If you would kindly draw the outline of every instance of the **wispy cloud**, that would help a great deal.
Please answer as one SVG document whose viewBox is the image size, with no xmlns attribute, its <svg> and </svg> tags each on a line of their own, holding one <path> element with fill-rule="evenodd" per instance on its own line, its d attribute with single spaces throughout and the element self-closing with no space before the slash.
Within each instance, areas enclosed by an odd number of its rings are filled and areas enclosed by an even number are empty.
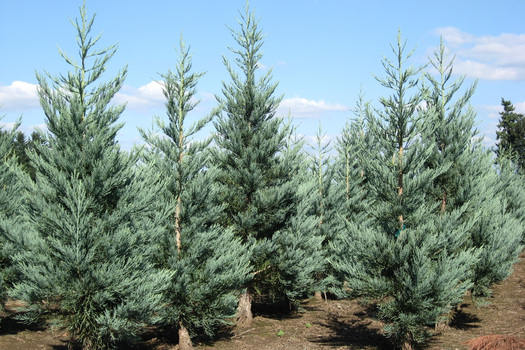
<svg viewBox="0 0 525 350">
<path fill-rule="evenodd" d="M 455 73 L 465 75 L 469 77 L 490 80 L 525 80 L 525 34 L 504 33 L 497 36 L 490 35 L 482 36 L 476 36 L 453 27 L 438 28 L 435 33 L 442 36 L 444 41 L 450 50 L 452 54 L 456 55 L 456 59 L 454 63 L 454 69 Z"/>
<path fill-rule="evenodd" d="M 515 108 L 515 112 L 523 114 L 525 114 L 525 101 L 523 102 L 513 103 L 513 104 Z"/>
<path fill-rule="evenodd" d="M 25 111 L 30 109 L 39 107 L 39 98 L 37 92 L 37 85 L 21 81 L 13 81 L 9 86 L 0 86 L 0 110 L 11 111 Z"/>
<path fill-rule="evenodd" d="M 293 118 L 314 118 L 320 116 L 326 112 L 341 111 L 348 111 L 347 107 L 341 104 L 336 104 L 328 103 L 323 100 L 316 101 L 298 97 L 294 97 L 292 98 L 284 99 L 279 106 L 277 114 L 286 116 L 290 113 Z"/>
<path fill-rule="evenodd" d="M 500 103 L 500 105 L 489 105 L 481 106 L 478 108 L 485 110 L 487 113 L 487 117 L 491 119 L 498 119 L 502 116 L 500 116 L 500 112 L 503 112 L 503 107 Z M 516 103 L 511 101 L 516 113 L 525 114 L 525 101 L 523 102 L 518 102 Z"/>
<path fill-rule="evenodd" d="M 113 99 L 113 103 L 120 104 L 126 103 L 127 104 L 126 108 L 131 110 L 146 111 L 156 108 L 161 108 L 164 104 L 165 99 L 163 94 L 161 82 L 156 81 L 152 81 L 147 84 L 137 88 L 128 85 L 124 85 L 121 90 L 117 93 Z"/>
</svg>

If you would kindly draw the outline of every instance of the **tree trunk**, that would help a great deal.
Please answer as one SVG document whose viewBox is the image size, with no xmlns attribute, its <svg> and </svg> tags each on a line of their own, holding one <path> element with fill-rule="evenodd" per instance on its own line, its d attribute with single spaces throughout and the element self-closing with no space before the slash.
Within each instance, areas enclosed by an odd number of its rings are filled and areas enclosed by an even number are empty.
<svg viewBox="0 0 525 350">
<path fill-rule="evenodd" d="M 179 350 L 189 350 L 193 349 L 192 343 L 189 334 L 188 330 L 180 322 L 179 333 Z"/>
<path fill-rule="evenodd" d="M 251 310 L 252 298 L 248 288 L 245 293 L 241 294 L 239 300 L 237 314 L 235 318 L 235 322 L 237 327 L 244 328 L 250 326 L 253 318 L 253 315 Z"/>
<path fill-rule="evenodd" d="M 412 342 L 408 341 L 406 341 L 402 344 L 401 349 L 404 350 L 414 350 L 414 348 Z"/>
<path fill-rule="evenodd" d="M 322 292 L 318 291 L 316 291 L 314 295 L 314 297 L 316 300 L 323 301 L 323 297 Z"/>
</svg>

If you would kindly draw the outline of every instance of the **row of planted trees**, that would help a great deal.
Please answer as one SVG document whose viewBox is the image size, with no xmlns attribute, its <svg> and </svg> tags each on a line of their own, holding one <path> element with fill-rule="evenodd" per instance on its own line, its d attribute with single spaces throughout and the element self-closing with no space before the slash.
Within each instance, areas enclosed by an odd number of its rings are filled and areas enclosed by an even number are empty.
<svg viewBox="0 0 525 350">
<path fill-rule="evenodd" d="M 393 48 L 394 60 L 384 59 L 385 77 L 376 79 L 391 92 L 375 109 L 360 97 L 355 119 L 343 130 L 333 153 L 323 144 L 320 132 L 316 152 L 307 154 L 292 125 L 274 114 L 280 102 L 270 75 L 259 75 L 262 35 L 255 17 L 248 7 L 241 17 L 239 32 L 232 32 L 238 46 L 232 50 L 236 67 L 223 59 L 232 80 L 224 84 L 213 114 L 188 125 L 188 115 L 195 106 L 196 86 L 201 74 L 192 72 L 190 52 L 181 38 L 179 57 L 175 70 L 162 75 L 167 118 L 156 118 L 156 130 L 140 130 L 147 146 L 128 152 L 120 150 L 116 137 L 124 107 L 110 103 L 123 84 L 126 68 L 107 83 L 97 84 L 116 48 L 96 49 L 97 39 L 89 37 L 94 18 L 89 19 L 84 6 L 75 25 L 79 50 L 78 61 L 61 53 L 73 70 L 57 77 L 38 75 L 40 101 L 46 117 L 47 130 L 28 155 L 35 176 L 32 180 L 11 155 L 15 130 L 1 134 L 0 149 L 2 155 L 0 205 L 2 300 L 9 298 L 25 301 L 25 310 L 19 317 L 32 322 L 51 315 L 68 327 L 72 340 L 86 349 L 104 349 L 135 340 L 145 325 L 155 324 L 179 333 L 180 349 L 191 348 L 191 337 L 203 332 L 210 336 L 220 327 L 234 320 L 239 327 L 251 322 L 252 303 L 284 303 L 290 310 L 315 292 L 330 292 L 340 297 L 365 298 L 377 306 L 378 315 L 394 345 L 409 349 L 428 338 L 429 326 L 446 324 L 468 291 L 478 301 L 490 296 L 491 285 L 507 278 L 523 244 L 524 197 L 522 179 L 511 162 L 501 158 L 496 164 L 490 151 L 483 148 L 474 129 L 474 113 L 468 105 L 475 85 L 462 92 L 463 78 L 451 83 L 452 62 L 447 60 L 442 44 L 430 62 L 437 76 L 406 65 L 410 57 L 400 36 Z M 194 135 L 212 121 L 216 130 L 209 139 L 201 140 Z"/>
</svg>

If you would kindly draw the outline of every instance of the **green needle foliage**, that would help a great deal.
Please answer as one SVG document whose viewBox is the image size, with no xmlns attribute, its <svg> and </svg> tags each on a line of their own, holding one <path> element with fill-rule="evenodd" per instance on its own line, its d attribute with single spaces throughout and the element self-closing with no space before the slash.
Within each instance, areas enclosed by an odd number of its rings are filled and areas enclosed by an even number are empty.
<svg viewBox="0 0 525 350">
<path fill-rule="evenodd" d="M 385 57 L 382 63 L 388 76 L 378 81 L 393 92 L 390 97 L 380 99 L 382 108 L 374 113 L 367 113 L 366 125 L 369 140 L 374 140 L 375 147 L 367 147 L 370 141 L 361 141 L 358 152 L 365 179 L 363 183 L 370 204 L 367 212 L 369 220 L 347 222 L 348 235 L 341 235 L 340 244 L 348 248 L 334 257 L 334 265 L 347 278 L 346 286 L 353 295 L 363 297 L 377 304 L 378 315 L 385 323 L 384 331 L 395 345 L 407 350 L 426 340 L 428 336 L 427 325 L 433 324 L 449 312 L 451 307 L 461 301 L 464 294 L 472 285 L 471 280 L 465 279 L 477 258 L 474 252 L 454 249 L 468 238 L 468 227 L 459 221 L 462 211 L 443 216 L 436 214 L 437 204 L 428 201 L 428 187 L 447 167 L 431 169 L 425 167 L 434 146 L 433 140 L 422 139 L 430 127 L 425 121 L 432 111 L 419 108 L 423 97 L 418 88 L 420 68 L 404 67 L 411 54 L 405 55 L 405 44 L 398 35 L 397 46 L 391 47 L 396 58 L 393 62 Z"/>
<path fill-rule="evenodd" d="M 248 250 L 242 244 L 239 237 L 235 237 L 232 230 L 216 225 L 223 207 L 215 202 L 218 187 L 214 185 L 215 170 L 211 168 L 207 149 L 211 139 L 196 142 L 193 138 L 210 120 L 212 115 L 197 121 L 189 127 L 186 126 L 189 114 L 196 105 L 195 98 L 197 81 L 203 74 L 191 73 L 191 57 L 181 37 L 178 65 L 175 72 L 170 71 L 163 75 L 163 89 L 166 100 L 167 123 L 157 117 L 156 124 L 161 129 L 161 135 L 141 131 L 145 140 L 151 147 L 151 152 L 146 154 L 146 158 L 167 180 L 167 193 L 164 206 L 170 209 L 165 221 L 165 234 L 162 240 L 162 252 L 159 258 L 160 266 L 173 272 L 173 277 L 164 295 L 165 307 L 160 314 L 161 318 L 160 322 L 163 326 L 179 330 L 179 346 L 183 349 L 192 346 L 188 336 L 193 336 L 203 330 L 209 336 L 213 336 L 217 327 L 226 324 L 228 319 L 234 318 L 242 286 L 250 279 Z"/>
<path fill-rule="evenodd" d="M 353 234 L 352 229 L 347 226 L 357 222 L 360 227 L 368 227 L 370 218 L 366 210 L 370 205 L 365 186 L 366 179 L 363 166 L 359 157 L 363 149 L 373 149 L 374 145 L 366 125 L 366 120 L 371 112 L 370 104 L 364 100 L 364 94 L 361 92 L 357 101 L 357 106 L 353 111 L 355 118 L 347 122 L 336 142 L 337 157 L 333 165 L 333 183 L 331 187 L 331 196 L 336 204 L 335 208 L 334 227 L 332 234 L 332 241 L 327 244 L 329 263 L 337 265 L 337 257 L 346 255 L 353 245 L 352 238 Z M 337 295 L 341 297 L 347 296 L 347 289 L 343 287 L 347 276 L 346 274 L 340 274 L 340 269 L 331 267 L 333 278 L 327 278 L 331 290 Z"/>
<path fill-rule="evenodd" d="M 327 263 L 332 253 L 330 245 L 334 240 L 341 225 L 339 210 L 343 201 L 344 192 L 334 180 L 334 172 L 335 168 L 333 155 L 329 154 L 332 150 L 331 141 L 325 142 L 326 135 L 322 130 L 320 122 L 319 127 L 316 137 L 316 141 L 315 145 L 311 145 L 309 167 L 307 172 L 308 176 L 304 181 L 311 181 L 315 185 L 309 196 L 313 204 L 312 209 L 312 214 L 316 219 L 317 222 L 315 227 L 316 235 L 323 239 L 322 248 L 324 265 L 322 273 L 317 276 L 319 285 L 317 292 L 326 292 L 332 288 L 335 282 L 334 272 L 328 263 Z"/>
<path fill-rule="evenodd" d="M 7 300 L 8 292 L 16 278 L 16 273 L 13 258 L 19 247 L 18 240 L 19 235 L 24 229 L 18 210 L 24 204 L 22 182 L 24 178 L 18 165 L 18 159 L 16 155 L 15 140 L 18 134 L 17 129 L 20 123 L 19 120 L 15 125 L 12 130 L 8 131 L 0 129 L 0 311 Z"/>
<path fill-rule="evenodd" d="M 525 245 L 525 197 L 524 176 L 517 164 L 511 160 L 500 155 L 497 159 L 497 168 L 499 175 L 498 188 L 496 192 L 504 196 L 507 213 L 511 214 L 518 222 L 522 232 L 521 245 Z"/>
<path fill-rule="evenodd" d="M 225 57 L 224 62 L 231 78 L 231 83 L 223 83 L 223 98 L 217 97 L 223 111 L 215 123 L 217 151 L 214 156 L 219 169 L 217 181 L 221 188 L 219 202 L 225 204 L 223 223 L 233 229 L 236 235 L 247 245 L 253 248 L 251 266 L 254 276 L 242 300 L 248 302 L 240 309 L 246 310 L 246 320 L 250 320 L 251 297 L 254 293 L 263 300 L 295 302 L 298 295 L 308 293 L 315 281 L 308 275 L 314 270 L 320 268 L 320 262 L 312 262 L 317 256 L 316 249 L 321 241 L 312 235 L 315 219 L 294 220 L 293 218 L 306 213 L 308 208 L 298 205 L 304 197 L 299 191 L 298 175 L 303 162 L 300 152 L 301 143 L 288 145 L 294 129 L 274 114 L 282 98 L 274 96 L 277 84 L 271 82 L 271 70 L 259 77 L 263 37 L 254 15 L 246 4 L 245 14 L 241 14 L 240 31 L 230 30 L 239 48 L 230 48 L 240 72 L 236 71 Z M 297 273 L 301 273 L 302 283 L 293 282 Z M 312 282 L 310 286 L 306 282 L 309 278 Z"/>
<path fill-rule="evenodd" d="M 80 57 L 78 62 L 61 51 L 61 55 L 73 69 L 68 74 L 55 77 L 48 76 L 52 83 L 38 73 L 40 101 L 46 117 L 47 133 L 41 133 L 44 144 L 36 145 L 37 152 L 30 152 L 31 162 L 36 171 L 36 182 L 28 184 L 29 204 L 23 212 L 29 227 L 23 238 L 28 247 L 15 257 L 23 278 L 15 285 L 11 297 L 28 302 L 27 312 L 21 317 L 28 321 L 37 320 L 41 315 L 51 313 L 68 329 L 73 342 L 77 342 L 85 349 L 108 349 L 121 342 L 134 339 L 138 331 L 160 307 L 161 297 L 169 279 L 169 273 L 155 270 L 149 258 L 155 245 L 159 218 L 156 212 L 155 202 L 161 191 L 159 177 L 147 168 L 134 167 L 138 157 L 121 152 L 115 138 L 121 125 L 115 123 L 124 110 L 123 106 L 110 106 L 110 101 L 120 89 L 126 75 L 125 69 L 109 82 L 94 86 L 104 72 L 108 62 L 116 50 L 115 46 L 100 50 L 94 49 L 100 37 L 93 39 L 89 36 L 95 18 L 87 19 L 85 4 L 80 10 L 80 21 L 71 21 L 76 30 Z"/>
<path fill-rule="evenodd" d="M 510 101 L 502 99 L 503 110 L 500 114 L 500 119 L 498 125 L 497 137 L 496 152 L 498 156 L 507 156 L 514 160 L 519 166 L 522 171 L 525 166 L 525 114 L 516 113 L 513 105 Z"/>
<path fill-rule="evenodd" d="M 480 261 L 472 267 L 474 284 L 472 294 L 478 301 L 490 295 L 491 285 L 506 278 L 510 272 L 511 265 L 516 262 L 522 230 L 515 221 L 517 217 L 510 214 L 511 208 L 507 211 L 508 204 L 504 194 L 508 192 L 499 181 L 506 176 L 505 186 L 511 186 L 512 180 L 502 167 L 499 178 L 494 170 L 492 153 L 482 147 L 481 140 L 476 140 L 477 131 L 474 127 L 475 113 L 468 104 L 475 90 L 476 82 L 467 88 L 462 94 L 456 97 L 464 81 L 464 76 L 450 83 L 453 70 L 453 59 L 449 60 L 445 54 L 445 47 L 442 42 L 430 62 L 437 72 L 437 79 L 427 73 L 426 78 L 432 84 L 426 100 L 428 109 L 432 111 L 429 115 L 428 123 L 435 126 L 434 131 L 425 135 L 425 139 L 432 139 L 435 144 L 432 154 L 426 162 L 426 167 L 433 169 L 446 169 L 432 183 L 430 194 L 435 203 L 439 203 L 439 212 L 443 215 L 457 210 L 463 212 L 460 221 L 472 229 L 468 232 L 470 238 L 454 249 L 466 249 L 475 248 L 480 255 Z"/>
</svg>

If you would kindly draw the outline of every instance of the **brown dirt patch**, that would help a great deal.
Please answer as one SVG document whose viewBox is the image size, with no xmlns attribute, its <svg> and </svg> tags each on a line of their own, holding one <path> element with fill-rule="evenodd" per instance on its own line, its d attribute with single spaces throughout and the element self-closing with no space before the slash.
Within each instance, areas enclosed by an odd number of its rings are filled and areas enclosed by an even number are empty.
<svg viewBox="0 0 525 350">
<path fill-rule="evenodd" d="M 255 312 L 252 326 L 244 329 L 227 329 L 213 341 L 197 339 L 194 346 L 198 350 L 227 350 L 238 349 L 253 350 L 356 349 L 381 350 L 391 349 L 381 332 L 382 323 L 372 318 L 368 309 L 355 300 L 330 300 L 326 302 L 313 299 L 303 302 L 304 311 L 291 314 L 284 314 L 269 310 L 259 310 Z M 436 334 L 426 348 L 433 350 L 468 350 L 467 342 L 472 339 L 492 334 L 503 335 L 525 338 L 525 260 L 521 260 L 514 268 L 514 272 L 506 281 L 494 287 L 494 294 L 490 305 L 485 307 L 476 307 L 469 299 L 465 299 L 461 311 L 457 313 L 449 328 Z M 0 324 L 0 350 L 67 350 L 67 333 L 62 330 L 54 330 L 48 327 L 25 326 L 8 314 L 4 314 L 4 318 Z M 158 332 L 151 328 L 144 336 L 144 342 L 135 348 L 143 350 L 161 350 L 176 349 L 176 335 Z M 7 309 L 16 310 L 16 304 L 9 304 Z"/>
</svg>

